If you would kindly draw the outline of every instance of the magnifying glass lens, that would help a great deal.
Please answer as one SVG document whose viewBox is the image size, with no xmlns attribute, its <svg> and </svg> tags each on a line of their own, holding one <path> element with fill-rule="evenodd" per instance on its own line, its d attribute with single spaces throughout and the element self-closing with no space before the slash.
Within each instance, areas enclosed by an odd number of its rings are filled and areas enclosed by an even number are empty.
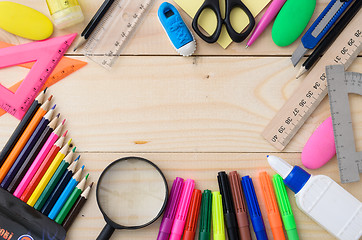
<svg viewBox="0 0 362 240">
<path fill-rule="evenodd" d="M 129 159 L 117 162 L 108 168 L 98 183 L 98 200 L 99 206 L 107 217 L 115 223 L 125 227 L 132 227 L 141 226 L 149 223 L 155 219 L 162 209 L 165 201 L 165 196 L 167 192 L 163 177 L 157 169 L 149 163 L 135 158 L 129 158 Z"/>
</svg>

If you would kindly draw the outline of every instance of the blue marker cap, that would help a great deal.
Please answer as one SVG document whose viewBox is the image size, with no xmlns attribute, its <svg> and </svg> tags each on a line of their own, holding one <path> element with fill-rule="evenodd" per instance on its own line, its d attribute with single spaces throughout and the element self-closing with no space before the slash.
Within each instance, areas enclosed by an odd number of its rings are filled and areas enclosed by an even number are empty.
<svg viewBox="0 0 362 240">
<path fill-rule="evenodd" d="M 250 217 L 253 227 L 255 233 L 258 240 L 266 240 L 268 239 L 265 228 L 262 216 L 258 202 L 253 184 L 252 179 L 248 176 L 244 176 L 241 181 L 243 190 L 245 195 L 245 199 L 248 207 Z"/>
</svg>

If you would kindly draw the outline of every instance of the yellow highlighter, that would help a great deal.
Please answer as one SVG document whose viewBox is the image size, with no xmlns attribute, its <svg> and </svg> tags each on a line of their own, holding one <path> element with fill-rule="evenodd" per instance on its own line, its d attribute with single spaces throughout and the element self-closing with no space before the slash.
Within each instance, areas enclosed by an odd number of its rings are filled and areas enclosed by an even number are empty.
<svg viewBox="0 0 362 240">
<path fill-rule="evenodd" d="M 54 159 L 44 175 L 37 186 L 27 202 L 28 205 L 32 207 L 34 206 L 41 194 L 50 180 L 51 178 L 54 174 L 63 159 L 64 159 L 65 155 L 67 159 L 72 158 L 73 154 L 75 150 L 75 146 L 71 152 L 67 154 L 68 148 L 70 144 L 72 139 L 71 138 L 68 142 L 58 153 Z"/>
<path fill-rule="evenodd" d="M 225 240 L 225 234 L 224 219 L 222 201 L 222 197 L 220 193 L 221 192 L 216 191 L 212 193 L 212 214 L 213 234 L 213 239 L 216 240 Z"/>
</svg>

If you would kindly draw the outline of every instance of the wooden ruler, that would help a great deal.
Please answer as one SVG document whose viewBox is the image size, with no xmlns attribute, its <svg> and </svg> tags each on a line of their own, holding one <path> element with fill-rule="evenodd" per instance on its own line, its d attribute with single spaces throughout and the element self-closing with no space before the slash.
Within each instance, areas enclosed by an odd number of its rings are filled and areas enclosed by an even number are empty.
<svg viewBox="0 0 362 240">
<path fill-rule="evenodd" d="M 283 150 L 327 94 L 327 80 L 325 70 L 326 65 L 339 64 L 343 64 L 346 70 L 362 50 L 362 12 L 359 11 L 324 55 L 318 62 L 306 77 L 296 91 L 292 95 L 267 126 L 262 133 L 262 136 L 276 148 L 280 150 Z"/>
<path fill-rule="evenodd" d="M 362 152 L 357 152 L 354 137 L 348 94 L 351 93 L 362 95 L 362 74 L 353 72 L 345 72 L 343 65 L 332 65 L 326 67 L 326 71 L 328 86 L 328 92 L 332 118 L 335 143 L 341 182 L 344 183 L 355 182 L 360 180 L 359 174 L 362 172 Z"/>
<path fill-rule="evenodd" d="M 54 84 L 61 80 L 70 74 L 85 66 L 87 63 L 83 61 L 78 60 L 69 58 L 63 56 L 51 74 L 46 81 L 44 85 L 41 90 L 46 89 L 44 88 L 49 87 Z M 13 92 L 16 92 L 23 80 L 22 80 L 9 87 L 8 89 Z M 18 66 L 20 66 L 26 68 L 31 69 L 34 64 L 34 62 L 30 62 L 30 63 L 19 64 Z M 9 47 L 14 45 L 0 41 L 0 49 L 3 48 Z M 6 111 L 2 109 L 0 109 L 0 116 L 5 115 Z"/>
</svg>

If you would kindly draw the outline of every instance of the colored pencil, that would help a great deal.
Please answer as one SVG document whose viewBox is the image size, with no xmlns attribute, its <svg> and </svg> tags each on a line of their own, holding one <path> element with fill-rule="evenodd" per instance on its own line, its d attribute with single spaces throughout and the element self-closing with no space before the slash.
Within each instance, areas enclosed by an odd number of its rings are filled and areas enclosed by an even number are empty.
<svg viewBox="0 0 362 240">
<path fill-rule="evenodd" d="M 43 161 L 50 152 L 51 154 L 51 149 L 53 153 L 58 147 L 60 149 L 61 145 L 63 144 L 64 138 L 67 133 L 67 131 L 63 134 L 63 138 L 60 138 L 56 143 L 55 141 L 57 140 L 58 136 L 54 134 L 55 135 L 51 134 L 51 135 L 47 141 L 30 167 L 24 177 L 15 191 L 13 195 L 19 198 L 20 198 L 23 193 L 38 169 Z"/>
<path fill-rule="evenodd" d="M 65 122 L 65 120 L 63 120 L 61 124 L 59 124 L 57 128 L 53 131 L 51 130 L 55 127 L 54 126 L 47 130 L 51 131 L 51 134 L 45 133 L 42 135 L 32 151 L 28 156 L 20 168 L 16 173 L 12 181 L 7 189 L 9 192 L 13 194 L 20 183 L 24 177 L 26 173 L 45 145 L 55 137 L 55 141 L 58 138 L 61 132 Z"/>
<path fill-rule="evenodd" d="M 74 164 L 74 169 L 70 169 L 74 163 L 70 165 L 68 169 L 69 171 L 64 174 L 62 178 L 51 194 L 46 202 L 43 207 L 41 211 L 44 215 L 49 215 L 55 204 L 59 198 L 60 196 L 71 181 L 72 180 L 74 180 L 79 174 L 78 178 L 79 178 L 84 168 L 84 164 L 73 176 L 72 173 L 74 172 L 75 166 Z"/>
<path fill-rule="evenodd" d="M 67 182 L 70 180 L 72 175 L 75 170 L 78 161 L 80 157 L 79 155 L 72 164 L 71 159 L 65 158 L 60 165 L 39 197 L 34 206 L 35 209 L 39 211 L 41 210 L 49 197 L 54 189 L 62 178 L 64 174 L 65 175 L 69 174 L 69 178 Z"/>
<path fill-rule="evenodd" d="M 68 150 L 69 144 L 67 144 L 63 149 L 59 151 L 59 152 L 52 162 L 48 166 L 44 172 L 44 173 L 41 179 L 38 183 L 35 183 L 35 187 L 27 202 L 28 205 L 33 207 L 48 183 L 51 178 L 52 177 L 59 166 L 61 162 L 63 162 L 65 157 L 66 158 L 70 160 L 67 161 L 71 162 L 73 158 L 73 155 L 75 151 L 76 147 L 75 147 L 65 156 L 65 155 Z"/>
<path fill-rule="evenodd" d="M 87 200 L 91 189 L 93 185 L 93 181 L 83 192 L 81 195 L 74 204 L 70 211 L 66 217 L 63 222 L 63 227 L 67 232 L 72 224 L 84 205 Z"/>
<path fill-rule="evenodd" d="M 83 191 L 85 187 L 87 176 L 88 178 L 88 174 L 74 189 L 69 197 L 63 206 L 55 219 L 55 222 L 59 224 L 62 224 L 65 218 L 74 204 L 78 199 Z"/>
<path fill-rule="evenodd" d="M 40 182 L 41 180 L 52 166 L 55 163 L 57 163 L 63 160 L 67 153 L 71 142 L 71 138 L 66 145 L 65 143 L 65 145 L 59 150 L 58 148 L 55 152 L 57 153 L 52 153 L 52 149 L 42 163 L 31 180 L 27 187 L 20 198 L 23 201 L 28 203 L 28 205 L 33 206 L 35 203 L 34 201 L 32 205 L 30 205 L 28 202 L 34 191 Z M 56 171 L 54 170 L 53 174 Z"/>
<path fill-rule="evenodd" d="M 8 156 L 19 139 L 39 108 L 44 102 L 46 89 L 42 91 L 34 101 L 27 111 L 23 118 L 18 125 L 5 145 L 0 154 L 0 167 L 1 167 Z"/>
<path fill-rule="evenodd" d="M 23 149 L 14 163 L 11 167 L 1 183 L 1 187 L 5 189 L 7 189 L 16 174 L 27 158 L 33 150 L 39 141 L 42 141 L 44 138 L 44 131 L 46 136 L 47 132 L 50 135 L 51 132 L 55 126 L 58 119 L 59 115 L 52 120 L 50 124 L 48 118 L 49 116 L 49 120 L 54 110 L 50 110 L 43 118 L 40 123 Z M 43 124 L 48 124 L 46 125 L 45 125 L 43 129 Z M 39 150 L 40 152 L 40 147 Z"/>
<path fill-rule="evenodd" d="M 0 170 L 0 181 L 3 181 L 4 178 L 13 164 L 23 148 L 40 122 L 41 120 L 48 110 L 50 102 L 49 102 L 52 97 L 51 95 L 48 100 L 39 108 L 19 139 L 1 167 Z"/>
<path fill-rule="evenodd" d="M 67 185 L 52 209 L 48 215 L 49 218 L 53 220 L 55 219 L 55 218 L 58 214 L 73 191 L 76 186 L 79 182 L 81 174 L 81 171 L 78 171 L 73 177 Z M 89 174 L 88 175 L 85 177 L 86 180 Z"/>
</svg>

